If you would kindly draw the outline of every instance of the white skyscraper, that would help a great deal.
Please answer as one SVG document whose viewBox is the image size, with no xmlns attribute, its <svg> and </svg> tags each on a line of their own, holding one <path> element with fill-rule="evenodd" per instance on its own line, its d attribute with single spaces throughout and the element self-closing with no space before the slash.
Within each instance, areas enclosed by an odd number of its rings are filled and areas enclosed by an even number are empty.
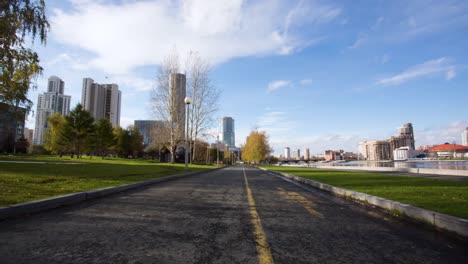
<svg viewBox="0 0 468 264">
<path fill-rule="evenodd" d="M 309 160 L 310 158 L 310 152 L 309 148 L 305 148 L 304 153 L 304 158 L 305 160 Z"/>
<path fill-rule="evenodd" d="M 468 146 L 468 127 L 461 133 L 462 139 L 462 145 L 467 146 Z"/>
<path fill-rule="evenodd" d="M 115 127 L 120 125 L 121 99 L 121 91 L 119 91 L 117 84 L 102 84 L 95 83 L 93 79 L 89 78 L 84 78 L 83 83 L 81 103 L 84 110 L 90 112 L 94 119 L 97 121 L 104 118 L 108 119 L 114 128 Z"/>
<path fill-rule="evenodd" d="M 285 159 L 290 159 L 291 157 L 290 153 L 290 149 L 291 148 L 287 147 L 284 149 L 284 153 Z"/>
<path fill-rule="evenodd" d="M 44 133 L 47 128 L 47 118 L 51 115 L 55 113 L 60 113 L 64 116 L 68 115 L 70 110 L 70 106 L 71 96 L 64 95 L 64 82 L 59 78 L 55 76 L 51 76 L 48 80 L 48 88 L 46 93 L 39 94 L 38 98 L 36 116 L 36 122 L 34 132 L 34 138 L 33 143 L 36 145 L 40 145 L 44 144 Z"/>
<path fill-rule="evenodd" d="M 295 149 L 297 150 L 293 153 L 296 155 L 294 155 L 296 159 L 301 159 L 300 153 L 300 149 Z"/>
</svg>

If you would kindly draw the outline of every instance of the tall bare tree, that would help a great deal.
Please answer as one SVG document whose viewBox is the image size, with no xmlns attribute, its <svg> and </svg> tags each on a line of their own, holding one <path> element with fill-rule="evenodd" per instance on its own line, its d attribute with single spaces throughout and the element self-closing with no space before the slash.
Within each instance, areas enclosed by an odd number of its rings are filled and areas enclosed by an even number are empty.
<svg viewBox="0 0 468 264">
<path fill-rule="evenodd" d="M 169 151 L 171 155 L 171 162 L 175 162 L 175 153 L 178 145 L 183 139 L 185 128 L 183 125 L 185 120 L 185 112 L 181 106 L 181 99 L 183 108 L 183 98 L 177 96 L 174 85 L 175 81 L 171 76 L 172 75 L 180 72 L 179 57 L 177 51 L 173 51 L 164 58 L 158 70 L 157 77 L 157 84 L 152 91 L 151 96 L 151 110 L 154 117 L 162 121 L 166 125 L 158 127 L 157 135 L 163 137 L 165 140 L 161 142 Z"/>
<path fill-rule="evenodd" d="M 197 157 L 197 144 L 194 144 L 205 131 L 213 126 L 214 115 L 218 109 L 218 104 L 220 93 L 218 89 L 212 84 L 210 76 L 210 66 L 208 62 L 200 57 L 200 55 L 196 52 L 190 52 L 187 56 L 185 64 L 185 72 L 187 80 L 187 96 L 191 97 L 192 101 L 190 109 L 189 121 L 190 127 L 189 132 L 190 140 L 190 144 L 192 152 L 191 156 L 191 162 L 193 162 L 195 157 Z"/>
<path fill-rule="evenodd" d="M 174 74 L 181 72 L 178 53 L 174 50 L 164 59 L 159 68 L 157 76 L 157 86 L 152 90 L 151 101 L 151 109 L 155 118 L 161 120 L 165 126 L 157 126 L 153 133 L 158 144 L 163 143 L 165 148 L 167 148 L 171 154 L 171 162 L 175 162 L 175 154 L 178 144 L 184 141 L 185 123 L 185 112 L 183 100 L 185 95 L 191 97 L 192 101 L 190 108 L 189 127 L 190 147 L 192 151 L 191 155 L 191 161 L 196 155 L 197 146 L 193 142 L 197 141 L 202 133 L 213 125 L 214 115 L 218 108 L 219 92 L 211 83 L 210 74 L 210 65 L 195 52 L 189 52 L 185 60 L 184 71 L 184 79 L 175 81 Z M 182 83 L 185 85 L 183 93 L 175 89 L 176 83 Z"/>
</svg>

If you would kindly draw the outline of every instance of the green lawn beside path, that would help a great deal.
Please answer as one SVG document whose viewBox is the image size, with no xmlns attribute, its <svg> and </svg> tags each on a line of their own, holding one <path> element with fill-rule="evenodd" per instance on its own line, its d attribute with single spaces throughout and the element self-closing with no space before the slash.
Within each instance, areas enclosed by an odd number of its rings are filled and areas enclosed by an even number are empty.
<svg viewBox="0 0 468 264">
<path fill-rule="evenodd" d="M 309 168 L 301 168 L 274 166 L 261 166 L 267 169 L 286 173 L 302 177 L 331 185 L 380 197 L 451 215 L 468 219 L 468 181 L 460 181 L 423 178 L 419 177 L 388 175 L 376 173 L 339 171 L 328 170 Z"/>
<path fill-rule="evenodd" d="M 26 163 L 0 162 L 0 206 L 4 206 L 62 195 L 71 193 L 127 184 L 186 172 L 183 164 L 175 164 L 159 163 L 145 160 L 117 159 L 119 158 L 105 159 L 97 157 L 90 159 L 85 156 L 79 159 L 67 157 L 49 156 L 0 156 L 0 161 L 47 162 L 45 163 Z M 198 165 L 189 165 L 189 172 L 214 168 L 214 166 Z"/>
</svg>

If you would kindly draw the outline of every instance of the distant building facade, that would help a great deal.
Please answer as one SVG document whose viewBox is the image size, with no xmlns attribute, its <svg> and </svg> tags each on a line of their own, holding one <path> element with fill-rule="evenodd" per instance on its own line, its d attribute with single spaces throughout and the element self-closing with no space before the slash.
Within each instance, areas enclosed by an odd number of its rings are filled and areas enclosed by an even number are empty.
<svg viewBox="0 0 468 264">
<path fill-rule="evenodd" d="M 301 158 L 300 149 L 296 149 L 296 151 L 294 153 L 294 157 L 298 160 L 302 159 Z"/>
<path fill-rule="evenodd" d="M 185 108 L 185 104 L 184 100 L 186 96 L 186 78 L 185 74 L 175 73 L 170 74 L 169 86 L 169 95 L 171 99 L 171 103 L 170 108 L 171 108 L 170 115 L 170 122 L 179 129 L 175 129 L 179 134 L 175 136 L 180 140 L 185 140 L 185 117 L 186 113 Z"/>
<path fill-rule="evenodd" d="M 456 144 L 444 143 L 446 144 L 436 145 L 431 147 L 429 151 L 432 153 L 436 154 L 437 157 L 453 158 L 457 158 L 468 157 L 468 146 L 465 146 Z"/>
<path fill-rule="evenodd" d="M 331 150 L 325 150 L 324 153 L 324 157 L 326 161 L 344 160 L 343 153 L 345 152 L 342 150 L 337 151 Z"/>
<path fill-rule="evenodd" d="M 235 146 L 235 126 L 234 119 L 231 117 L 223 117 L 221 121 L 221 127 L 220 138 L 223 143 L 231 147 Z"/>
<path fill-rule="evenodd" d="M 121 92 L 118 88 L 118 84 L 101 84 L 95 83 L 93 79 L 89 78 L 84 78 L 83 81 L 81 102 L 83 109 L 91 113 L 92 117 L 97 121 L 104 118 L 108 120 L 112 125 L 114 127 L 120 126 L 121 102 Z"/>
<path fill-rule="evenodd" d="M 32 147 L 33 142 L 34 130 L 32 129 L 26 128 L 25 126 L 23 134 L 25 139 L 28 140 L 28 141 Z"/>
<path fill-rule="evenodd" d="M 310 152 L 309 148 L 305 148 L 304 151 L 304 158 L 305 160 L 309 160 L 310 158 Z"/>
<path fill-rule="evenodd" d="M 4 103 L 0 103 L 0 152 L 12 152 L 15 142 L 23 136 L 24 132 L 24 128 L 26 112 L 26 109 L 18 107 L 15 112 L 15 107 L 11 105 Z"/>
<path fill-rule="evenodd" d="M 424 154 L 424 151 L 420 150 L 411 149 L 410 147 L 401 147 L 396 149 L 395 148 L 393 155 L 393 159 L 396 161 L 402 161 L 417 157 L 418 156 Z"/>
<path fill-rule="evenodd" d="M 394 156 L 394 150 L 401 147 L 407 147 L 412 150 L 415 150 L 415 145 L 413 128 L 411 123 L 407 123 L 402 127 L 398 129 L 399 135 L 386 140 L 368 141 L 360 142 L 359 147 L 360 153 L 364 159 L 369 160 L 393 160 Z"/>
<path fill-rule="evenodd" d="M 44 134 L 48 126 L 47 120 L 49 116 L 55 113 L 59 113 L 65 116 L 69 115 L 70 109 L 71 96 L 67 95 L 64 95 L 64 81 L 56 76 L 51 76 L 48 80 L 48 84 L 47 93 L 39 94 L 37 104 L 36 118 L 33 143 L 36 145 L 44 145 Z"/>
<path fill-rule="evenodd" d="M 462 145 L 467 146 L 468 146 L 468 127 L 461 133 L 462 141 Z"/>
<path fill-rule="evenodd" d="M 155 129 L 158 125 L 163 125 L 164 123 L 163 121 L 153 120 L 135 120 L 134 123 L 134 127 L 136 127 L 142 136 L 143 137 L 143 141 L 144 147 L 146 147 L 154 143 L 154 137 L 156 132 Z"/>
<path fill-rule="evenodd" d="M 288 147 L 287 146 L 284 150 L 284 158 L 286 159 L 290 159 L 291 157 L 290 148 Z"/>
</svg>

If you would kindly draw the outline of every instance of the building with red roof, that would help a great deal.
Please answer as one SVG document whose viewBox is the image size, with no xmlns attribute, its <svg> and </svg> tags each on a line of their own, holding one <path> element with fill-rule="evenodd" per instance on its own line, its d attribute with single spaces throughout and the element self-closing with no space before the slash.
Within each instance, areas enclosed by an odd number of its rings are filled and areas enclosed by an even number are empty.
<svg viewBox="0 0 468 264">
<path fill-rule="evenodd" d="M 446 143 L 444 144 L 432 146 L 429 150 L 431 152 L 436 153 L 438 157 L 468 157 L 468 146 L 466 146 L 455 144 Z"/>
</svg>

